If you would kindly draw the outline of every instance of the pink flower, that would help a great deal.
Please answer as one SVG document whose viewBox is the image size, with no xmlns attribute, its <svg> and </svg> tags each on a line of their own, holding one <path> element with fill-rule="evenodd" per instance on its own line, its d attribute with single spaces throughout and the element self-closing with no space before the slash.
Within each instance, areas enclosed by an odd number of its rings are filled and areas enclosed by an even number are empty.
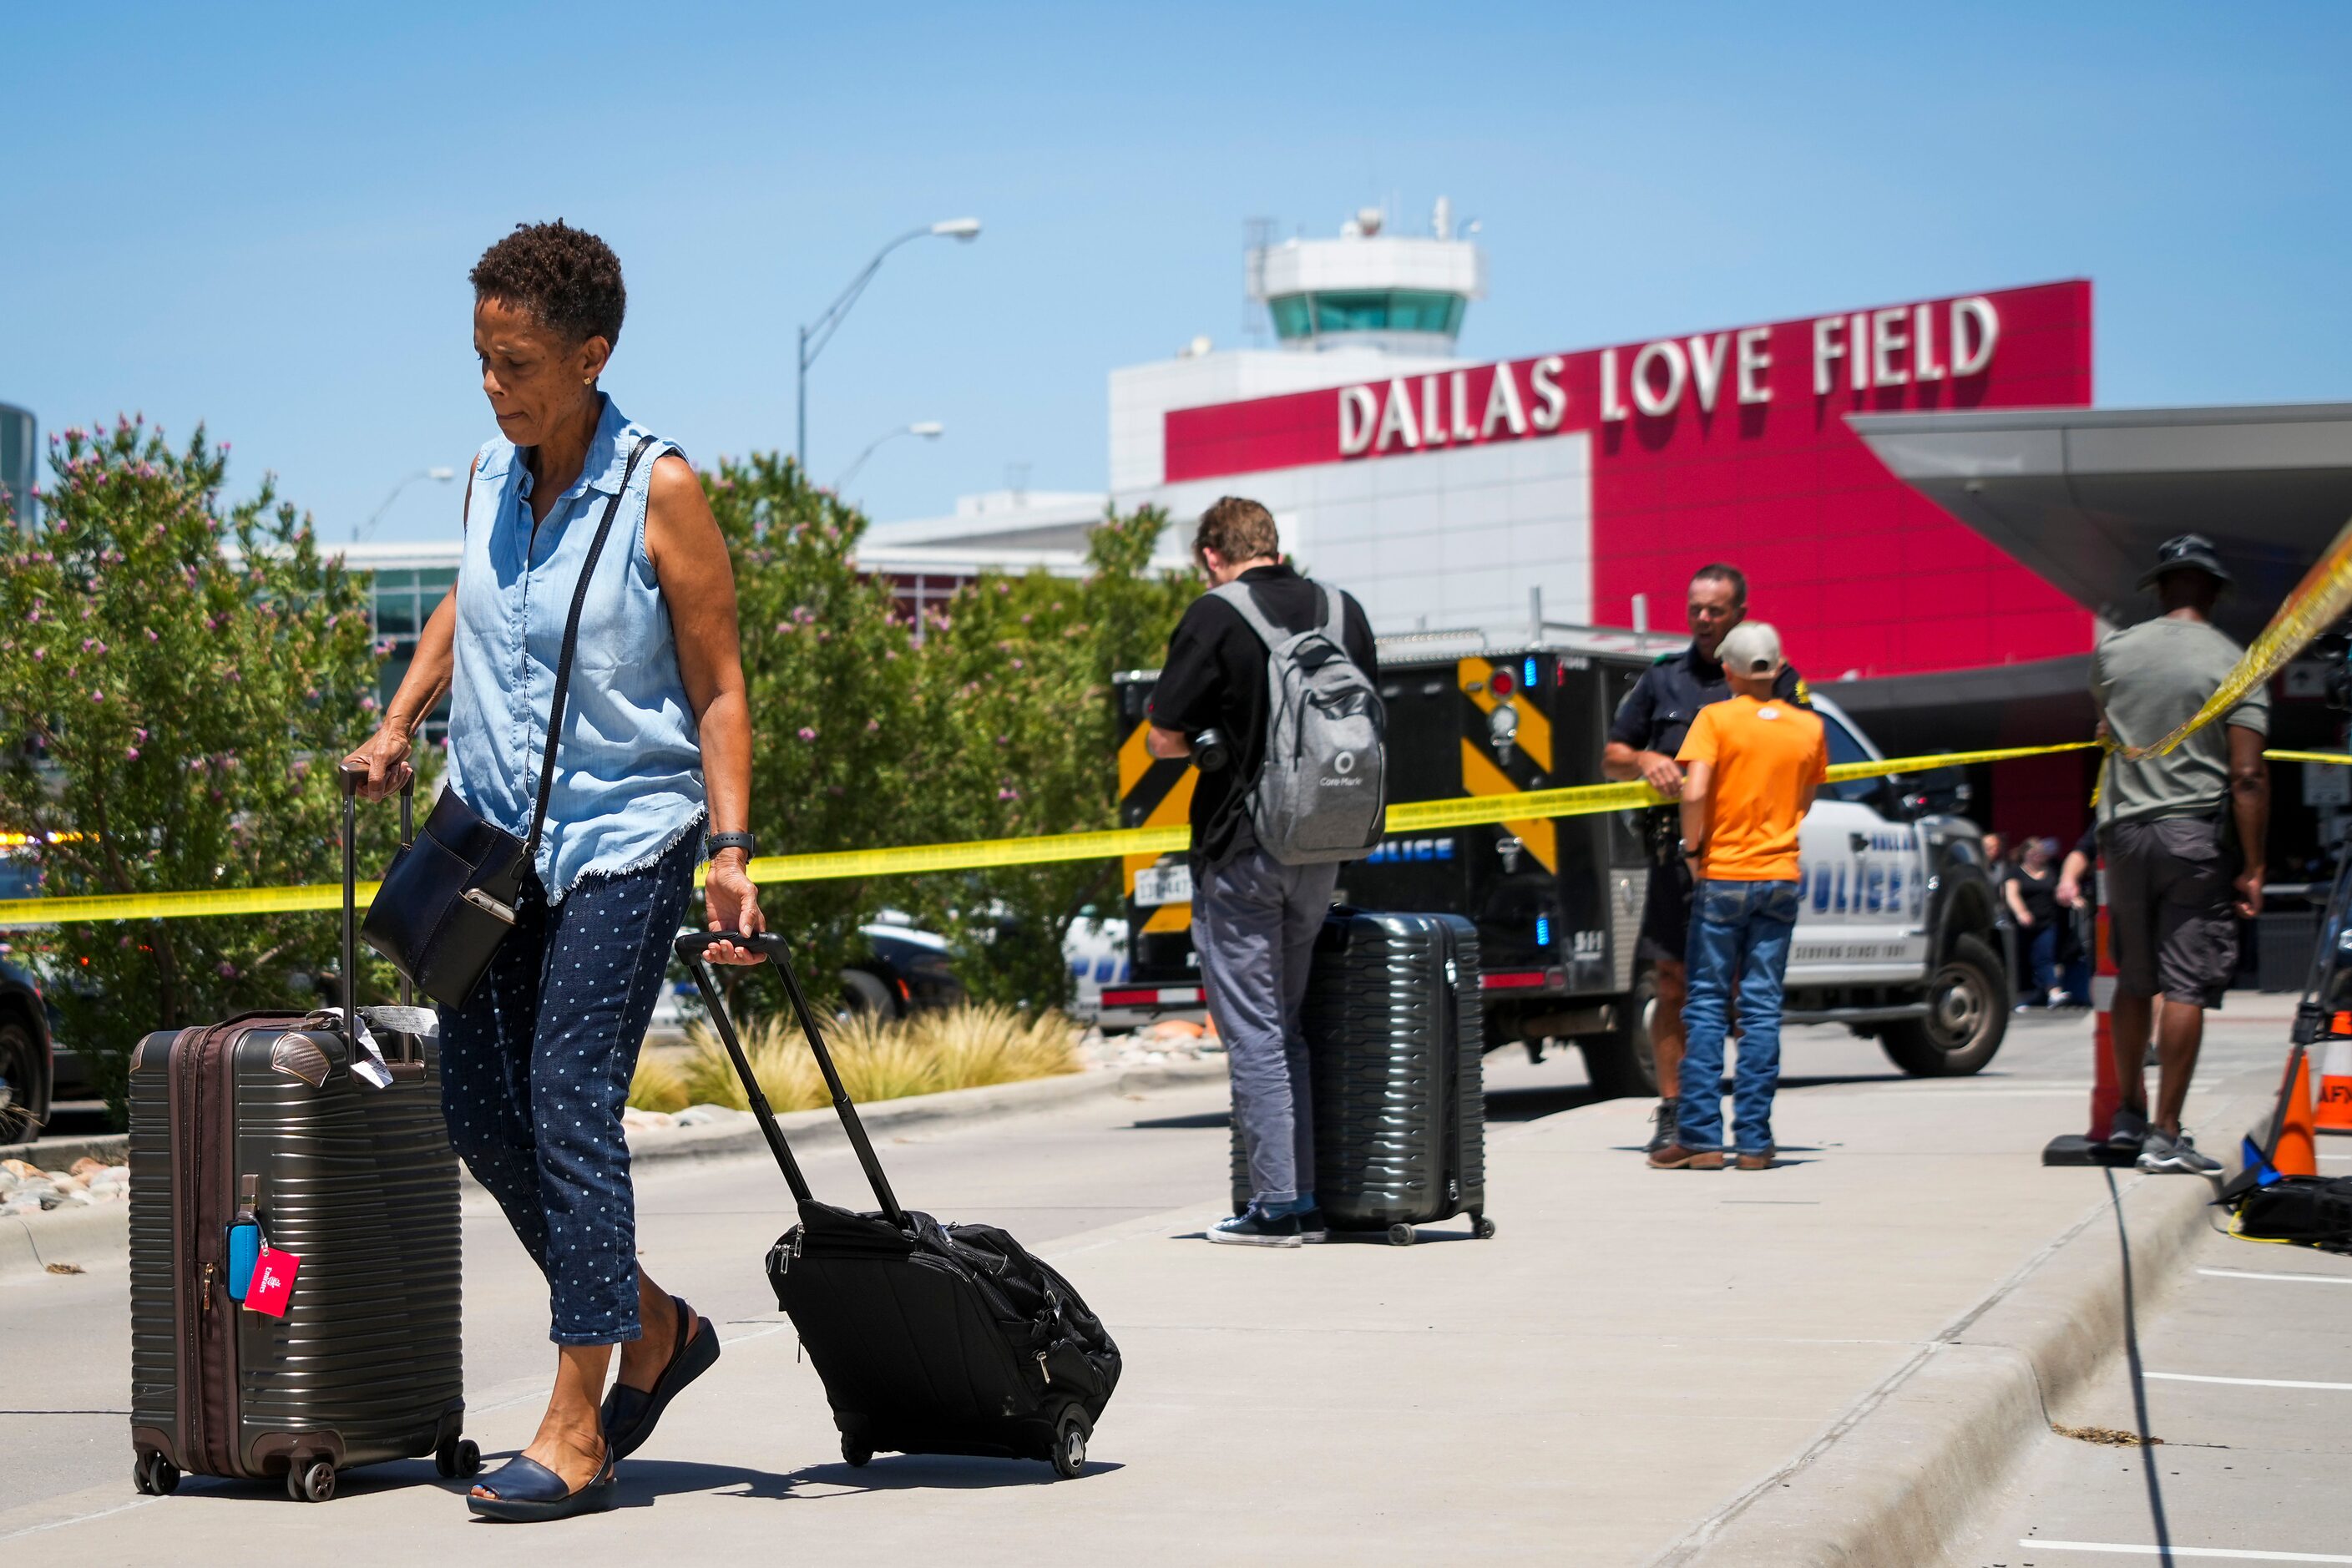
<svg viewBox="0 0 2352 1568">
<path fill-rule="evenodd" d="M 142 726 L 134 731 L 134 739 L 139 742 L 143 743 L 149 737 L 149 731 Z"/>
<path fill-rule="evenodd" d="M 1000 802 L 1007 802 L 1018 800 L 1022 795 L 1017 789 L 1003 787 L 997 792 L 997 797 Z"/>
<path fill-rule="evenodd" d="M 152 628 L 146 628 L 144 634 L 148 641 L 152 644 L 160 641 L 159 635 Z"/>
<path fill-rule="evenodd" d="M 799 739 L 805 742 L 813 742 L 817 737 L 817 732 L 814 728 L 803 726 L 797 731 Z"/>
<path fill-rule="evenodd" d="M 878 719 L 870 717 L 866 722 L 866 732 L 870 733 L 877 732 L 880 728 Z"/>
<path fill-rule="evenodd" d="M 103 703 L 106 700 L 106 696 L 102 689 L 93 689 L 90 694 L 90 700 L 95 703 Z"/>
<path fill-rule="evenodd" d="M 373 712 L 377 710 L 380 706 L 378 699 L 371 695 L 362 698 L 360 706 L 363 711 Z"/>
<path fill-rule="evenodd" d="M 225 959 L 216 965 L 216 973 L 224 979 L 236 979 L 239 973 L 236 967 Z"/>
<path fill-rule="evenodd" d="M 46 648 L 37 647 L 32 650 L 33 658 L 37 661 L 44 660 L 46 657 Z"/>
<path fill-rule="evenodd" d="M 126 748 L 125 754 L 126 760 L 136 761 L 141 756 L 140 749 L 134 745 Z"/>
</svg>

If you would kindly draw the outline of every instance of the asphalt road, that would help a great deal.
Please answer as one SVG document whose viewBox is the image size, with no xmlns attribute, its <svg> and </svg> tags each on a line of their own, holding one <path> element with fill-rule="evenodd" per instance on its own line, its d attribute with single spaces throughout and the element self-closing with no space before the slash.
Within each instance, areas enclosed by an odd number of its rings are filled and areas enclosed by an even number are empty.
<svg viewBox="0 0 2352 1568">
<path fill-rule="evenodd" d="M 1987 1530 L 1953 1562 L 1995 1568 L 2095 1568 L 2099 1563 L 2269 1562 L 2352 1563 L 2352 1490 L 2345 1485 L 2346 1455 L 2352 1452 L 2352 1259 L 2294 1247 L 2254 1245 L 2217 1234 L 2199 1238 L 2188 1272 L 2138 1313 L 2132 1353 L 2069 1408 L 2053 1412 L 2055 1429 L 2042 1440 Z M 2323 1174 L 2352 1174 L 2352 1139 L 2323 1142 Z"/>
</svg>

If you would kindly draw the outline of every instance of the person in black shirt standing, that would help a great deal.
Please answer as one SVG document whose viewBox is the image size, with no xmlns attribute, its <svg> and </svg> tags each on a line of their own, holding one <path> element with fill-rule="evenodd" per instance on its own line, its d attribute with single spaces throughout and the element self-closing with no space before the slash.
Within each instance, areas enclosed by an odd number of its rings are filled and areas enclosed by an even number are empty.
<svg viewBox="0 0 2352 1568">
<path fill-rule="evenodd" d="M 1229 1053 L 1234 1120 L 1249 1158 L 1255 1200 L 1246 1213 L 1210 1226 L 1210 1240 L 1291 1247 L 1326 1234 L 1312 1189 L 1314 1144 L 1305 1041 L 1298 1026 L 1312 946 L 1334 896 L 1339 864 L 1285 865 L 1260 847 L 1247 808 L 1263 761 L 1269 714 L 1268 649 L 1237 609 L 1212 594 L 1192 603 L 1176 627 L 1152 700 L 1148 749 L 1162 759 L 1192 756 L 1194 738 L 1209 729 L 1222 733 L 1230 756 L 1225 766 L 1199 773 L 1192 801 L 1192 932 L 1209 1009 Z M 1227 496 L 1213 503 L 1200 519 L 1192 553 L 1213 588 L 1244 583 L 1261 616 L 1293 633 L 1326 624 L 1327 595 L 1340 600 L 1342 644 L 1349 658 L 1376 683 L 1376 650 L 1369 622 L 1352 597 L 1301 576 L 1281 559 L 1274 517 L 1256 501 Z"/>
<path fill-rule="evenodd" d="M 1718 563 L 1701 566 L 1688 584 L 1686 611 L 1693 643 L 1684 652 L 1662 658 L 1646 671 L 1622 702 L 1611 726 L 1602 763 L 1604 776 L 1616 781 L 1643 780 L 1672 800 L 1679 800 L 1685 773 L 1675 758 L 1700 708 L 1727 700 L 1729 689 L 1717 652 L 1724 637 L 1747 616 L 1747 581 L 1737 568 Z M 1692 876 L 1679 851 L 1678 806 L 1658 806 L 1644 812 L 1643 828 L 1652 863 L 1637 955 L 1654 969 L 1656 1003 L 1650 1031 L 1661 1098 L 1647 1151 L 1654 1152 L 1672 1143 L 1676 1123 L 1679 1068 L 1685 1044 L 1682 1011 L 1686 996 L 1685 951 L 1692 913 Z M 1807 702 L 1805 684 L 1793 668 L 1784 665 L 1772 693 L 1782 700 Z"/>
</svg>

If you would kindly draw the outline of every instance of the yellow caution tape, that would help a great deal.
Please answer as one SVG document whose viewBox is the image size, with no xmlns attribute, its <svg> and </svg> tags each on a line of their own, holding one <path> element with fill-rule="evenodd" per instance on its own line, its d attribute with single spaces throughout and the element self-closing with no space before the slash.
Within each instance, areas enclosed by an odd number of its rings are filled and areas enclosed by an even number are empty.
<svg viewBox="0 0 2352 1568">
<path fill-rule="evenodd" d="M 748 868 L 754 882 L 762 885 L 980 869 L 1180 852 L 1190 845 L 1190 828 L 1181 824 L 1165 826 L 761 858 Z M 341 889 L 331 884 L 183 892 L 79 896 L 0 900 L 0 926 L 332 910 L 341 907 Z M 1388 809 L 1388 832 L 1409 833 L 1495 824 L 1508 820 L 1577 816 L 1672 803 L 1643 783 L 1628 782 L 1485 796 L 1401 803 Z M 1883 776 L 2088 749 L 2091 742 L 1837 764 L 1828 771 L 1832 781 Z M 355 889 L 361 908 L 371 902 L 379 884 L 367 881 Z"/>
<path fill-rule="evenodd" d="M 2314 752 L 2283 749 L 2266 750 L 2263 754 L 2267 760 L 2317 764 L 2352 764 L 2352 753 Z"/>
</svg>

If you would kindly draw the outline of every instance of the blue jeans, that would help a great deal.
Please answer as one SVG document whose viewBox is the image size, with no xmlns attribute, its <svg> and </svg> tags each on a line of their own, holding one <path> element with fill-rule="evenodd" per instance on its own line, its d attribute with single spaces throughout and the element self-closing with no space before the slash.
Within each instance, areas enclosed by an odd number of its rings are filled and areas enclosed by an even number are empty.
<svg viewBox="0 0 2352 1568">
<path fill-rule="evenodd" d="M 1742 1033 L 1734 1087 L 1736 1150 L 1741 1153 L 1766 1153 L 1771 1147 L 1770 1115 L 1778 1077 L 1784 982 L 1799 907 L 1798 882 L 1706 880 L 1697 889 L 1688 944 L 1688 994 L 1683 1014 L 1687 1040 L 1681 1071 L 1676 1140 L 1685 1149 L 1712 1152 L 1723 1148 L 1719 1091 L 1734 976 L 1738 976 L 1738 1013 Z"/>
<path fill-rule="evenodd" d="M 2030 930 L 2027 943 L 2027 967 L 2031 974 L 2034 994 L 2027 999 L 2031 1005 L 2047 1005 L 2052 992 L 2058 984 L 2055 957 L 2057 950 L 2058 930 L 2054 924 L 2046 923 Z"/>
<path fill-rule="evenodd" d="M 560 1344 L 605 1344 L 640 1337 L 633 1187 L 621 1113 L 700 856 L 699 834 L 689 834 L 650 866 L 612 876 L 582 878 L 561 904 L 550 907 L 538 878 L 527 876 L 515 905 L 517 921 L 465 1008 L 441 1010 L 444 1110 L 453 1145 L 478 1183 L 494 1197 L 551 1287 L 551 1338 Z"/>
</svg>

